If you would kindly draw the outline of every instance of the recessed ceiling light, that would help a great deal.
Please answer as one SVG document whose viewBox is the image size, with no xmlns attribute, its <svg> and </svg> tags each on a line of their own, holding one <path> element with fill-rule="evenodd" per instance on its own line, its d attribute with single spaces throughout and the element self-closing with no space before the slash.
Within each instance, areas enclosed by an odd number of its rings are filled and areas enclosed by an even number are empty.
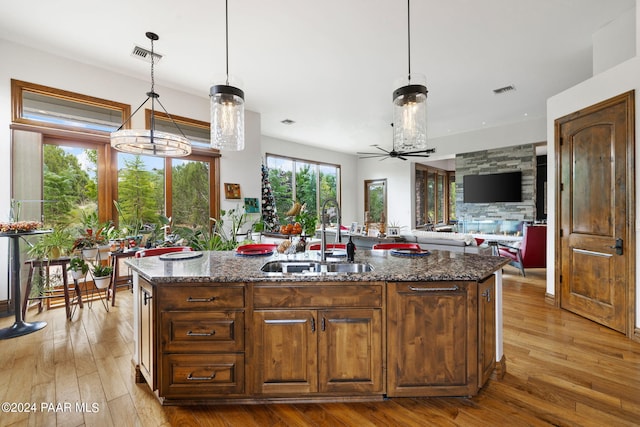
<svg viewBox="0 0 640 427">
<path fill-rule="evenodd" d="M 296 122 L 290 119 L 285 119 L 281 121 L 281 123 L 287 125 L 291 125 L 295 123 Z"/>
</svg>

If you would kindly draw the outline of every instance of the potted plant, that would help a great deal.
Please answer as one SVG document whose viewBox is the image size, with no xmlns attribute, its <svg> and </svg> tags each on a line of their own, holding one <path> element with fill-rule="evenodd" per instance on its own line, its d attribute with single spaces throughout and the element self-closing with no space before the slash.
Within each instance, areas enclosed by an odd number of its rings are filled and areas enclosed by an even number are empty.
<svg viewBox="0 0 640 427">
<path fill-rule="evenodd" d="M 299 212 L 295 217 L 295 221 L 301 224 L 302 228 L 302 231 L 305 236 L 314 236 L 316 232 L 317 216 L 313 214 L 308 211 L 305 203 L 301 208 Z"/>
<path fill-rule="evenodd" d="M 63 228 L 54 228 L 51 233 L 42 235 L 38 241 L 32 245 L 28 252 L 30 256 L 32 256 L 37 259 L 56 259 L 66 254 L 72 246 L 74 241 L 69 231 Z"/>
<path fill-rule="evenodd" d="M 93 277 L 97 288 L 101 289 L 108 288 L 113 270 L 112 266 L 98 264 L 93 267 Z"/>
<path fill-rule="evenodd" d="M 69 268 L 71 272 L 73 279 L 77 281 L 78 280 L 86 276 L 89 270 L 89 266 L 82 257 L 75 256 L 70 259 L 70 266 Z"/>
</svg>

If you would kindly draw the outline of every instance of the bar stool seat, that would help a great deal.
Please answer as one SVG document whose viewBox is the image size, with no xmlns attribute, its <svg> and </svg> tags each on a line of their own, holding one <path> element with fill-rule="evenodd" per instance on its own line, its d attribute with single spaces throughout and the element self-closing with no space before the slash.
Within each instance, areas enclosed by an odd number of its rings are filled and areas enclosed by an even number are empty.
<svg viewBox="0 0 640 427">
<path fill-rule="evenodd" d="M 35 268 L 44 269 L 44 277 L 48 279 L 51 267 L 60 267 L 62 276 L 63 288 L 62 290 L 65 304 L 66 316 L 69 321 L 73 315 L 72 305 L 76 304 L 82 308 L 83 304 L 80 288 L 78 283 L 74 281 L 75 296 L 71 299 L 69 290 L 67 266 L 70 261 L 70 257 L 64 257 L 60 258 L 47 260 L 39 260 L 33 259 L 25 261 L 25 264 L 29 265 L 29 271 L 24 299 L 22 303 L 22 314 L 24 319 L 27 307 L 29 300 L 39 300 L 39 313 L 42 309 L 42 299 L 60 297 L 52 292 L 50 295 L 40 295 L 36 297 L 29 297 L 32 289 L 33 275 Z"/>
</svg>

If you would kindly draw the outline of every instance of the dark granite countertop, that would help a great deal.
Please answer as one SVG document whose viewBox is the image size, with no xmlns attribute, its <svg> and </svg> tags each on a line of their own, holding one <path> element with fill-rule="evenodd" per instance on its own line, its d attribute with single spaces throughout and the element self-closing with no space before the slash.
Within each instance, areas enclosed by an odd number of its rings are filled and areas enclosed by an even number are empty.
<svg viewBox="0 0 640 427">
<path fill-rule="evenodd" d="M 138 258 L 127 259 L 126 263 L 144 278 L 155 283 L 239 282 L 293 282 L 334 281 L 347 282 L 370 281 L 444 281 L 467 280 L 478 281 L 488 276 L 508 263 L 508 258 L 435 250 L 426 256 L 397 256 L 386 250 L 357 250 L 355 258 L 356 262 L 371 264 L 375 270 L 365 273 L 352 273 L 305 275 L 290 274 L 272 275 L 261 272 L 260 267 L 268 261 L 288 259 L 286 255 L 258 256 L 239 256 L 233 251 L 220 251 L 204 252 L 197 258 L 187 260 L 171 261 L 162 260 L 158 257 Z M 319 252 L 311 252 L 289 256 L 290 260 L 319 261 Z"/>
</svg>

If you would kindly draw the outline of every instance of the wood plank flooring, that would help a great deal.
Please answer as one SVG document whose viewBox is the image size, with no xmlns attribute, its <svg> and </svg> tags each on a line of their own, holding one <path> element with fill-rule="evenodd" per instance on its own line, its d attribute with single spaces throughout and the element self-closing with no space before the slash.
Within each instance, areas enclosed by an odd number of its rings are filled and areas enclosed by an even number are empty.
<svg viewBox="0 0 640 427">
<path fill-rule="evenodd" d="M 249 405 L 194 407 L 161 407 L 146 385 L 134 383 L 132 364 L 132 295 L 124 290 L 118 293 L 118 305 L 109 312 L 96 300 L 92 306 L 77 310 L 72 322 L 66 321 L 64 308 L 46 310 L 39 315 L 34 309 L 27 314 L 27 321 L 44 320 L 49 323 L 45 329 L 26 336 L 0 342 L 0 402 L 35 403 L 35 412 L 0 412 L 0 426 L 270 426 L 549 426 L 640 426 L 640 345 L 615 332 L 580 317 L 544 304 L 545 270 L 529 270 L 526 279 L 519 276 L 516 270 L 506 266 L 504 285 L 504 349 L 507 360 L 507 374 L 503 380 L 491 379 L 478 396 L 471 398 L 404 398 L 372 403 L 345 403 Z M 13 317 L 0 319 L 0 328 L 12 325 Z"/>
</svg>

